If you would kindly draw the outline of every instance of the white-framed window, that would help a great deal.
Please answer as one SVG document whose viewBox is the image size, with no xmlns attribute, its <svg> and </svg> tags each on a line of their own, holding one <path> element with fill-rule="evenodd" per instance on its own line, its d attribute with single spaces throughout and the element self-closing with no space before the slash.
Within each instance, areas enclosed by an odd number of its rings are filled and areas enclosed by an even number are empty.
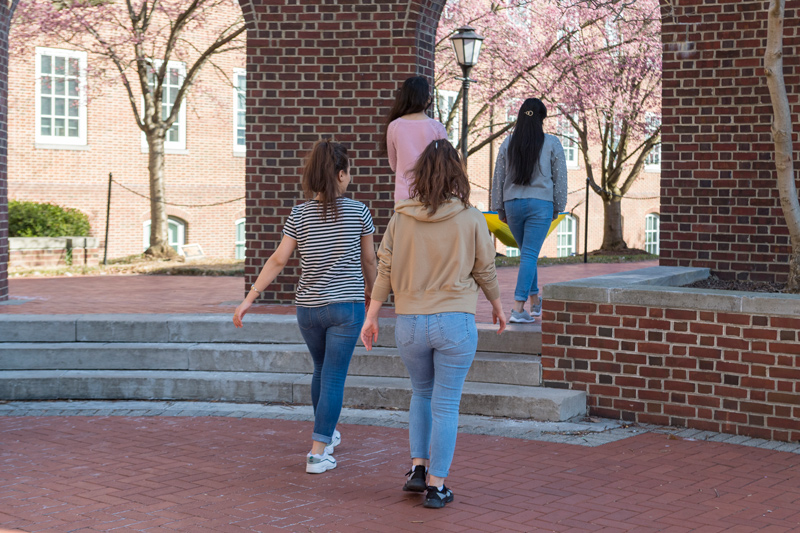
<svg viewBox="0 0 800 533">
<path fill-rule="evenodd" d="M 652 148 L 650 152 L 647 156 L 645 160 L 645 172 L 660 172 L 661 166 L 661 145 L 659 144 Z"/>
<path fill-rule="evenodd" d="M 506 257 L 518 257 L 520 256 L 520 252 L 519 248 L 512 247 L 506 246 Z"/>
<path fill-rule="evenodd" d="M 175 217 L 168 217 L 168 244 L 177 251 L 179 245 L 185 245 L 186 223 L 182 220 Z M 151 221 L 149 220 L 143 223 L 143 246 L 145 250 L 150 246 L 150 241 Z"/>
<path fill-rule="evenodd" d="M 233 72 L 233 148 L 234 152 L 244 153 L 246 150 L 245 138 L 246 126 L 246 69 L 235 68 Z"/>
<path fill-rule="evenodd" d="M 458 92 L 454 91 L 436 89 L 436 100 L 435 113 L 436 119 L 446 125 L 447 119 L 456 102 Z M 459 135 L 460 127 L 460 114 L 458 109 L 456 109 L 452 121 L 447 129 L 448 137 L 453 146 L 458 146 L 460 139 Z"/>
<path fill-rule="evenodd" d="M 577 226 L 575 216 L 567 214 L 558 225 L 556 229 L 557 233 L 557 257 L 567 257 L 575 254 L 576 248 L 576 228 Z"/>
<path fill-rule="evenodd" d="M 162 118 L 167 118 L 172 111 L 176 97 L 185 79 L 185 63 L 177 61 L 169 61 L 167 70 L 162 88 Z M 164 146 L 166 150 L 186 150 L 186 97 L 184 97 L 178 116 L 167 134 Z M 155 84 L 155 72 L 148 73 L 149 84 L 152 90 Z M 164 61 L 156 60 L 153 64 L 153 69 L 159 70 Z M 145 135 L 142 132 L 142 147 L 145 152 L 148 148 Z M 144 101 L 141 106 L 144 107 Z"/>
<path fill-rule="evenodd" d="M 246 218 L 240 218 L 235 221 L 235 259 L 245 259 L 246 243 L 246 237 L 245 228 Z"/>
<path fill-rule="evenodd" d="M 564 149 L 566 163 L 568 168 L 579 168 L 578 158 L 579 152 L 578 135 L 567 117 L 562 115 L 555 117 L 555 135 L 558 136 Z"/>
<path fill-rule="evenodd" d="M 660 214 L 647 214 L 645 220 L 645 250 L 649 253 L 657 255 L 660 253 Z"/>
<path fill-rule="evenodd" d="M 87 54 L 81 51 L 37 47 L 35 59 L 36 78 L 35 99 L 36 129 L 35 140 L 37 144 L 49 144 L 83 146 L 87 144 L 87 117 L 86 84 Z"/>
<path fill-rule="evenodd" d="M 659 143 L 658 145 L 654 146 L 648 155 L 645 160 L 645 172 L 660 172 L 661 160 L 661 144 Z M 653 134 L 660 125 L 661 123 L 661 118 L 657 113 L 648 112 L 645 119 L 646 123 L 646 131 L 648 136 Z"/>
</svg>

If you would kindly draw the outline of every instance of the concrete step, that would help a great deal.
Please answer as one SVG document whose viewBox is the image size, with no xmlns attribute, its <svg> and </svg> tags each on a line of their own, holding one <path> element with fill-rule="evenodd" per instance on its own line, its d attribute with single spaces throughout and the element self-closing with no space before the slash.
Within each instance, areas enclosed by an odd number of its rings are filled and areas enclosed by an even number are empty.
<svg viewBox="0 0 800 533">
<path fill-rule="evenodd" d="M 100 370 L 9 370 L 0 374 L 0 397 L 9 400 L 81 399 L 168 400 L 172 399 L 197 400 L 212 398 L 221 401 L 246 402 L 282 402 L 310 404 L 310 375 L 289 373 L 239 372 L 232 373 L 188 371 Z M 560 422 L 586 413 L 586 395 L 580 391 L 483 383 L 465 383 L 460 413 Z M 410 380 L 406 378 L 355 376 L 347 376 L 344 403 L 347 407 L 395 408 L 408 409 L 410 398 Z"/>
<path fill-rule="evenodd" d="M 294 316 L 270 315 L 248 315 L 245 320 L 245 327 L 240 329 L 234 327 L 230 315 L 209 314 L 181 315 L 168 314 L 160 315 L 125 314 L 99 315 L 4 315 L 0 320 L 0 342 L 98 342 L 205 343 L 270 344 L 300 344 L 304 343 Z M 496 335 L 496 325 L 478 324 L 479 338 L 478 350 L 486 352 L 539 355 L 541 351 L 541 328 L 539 322 L 531 325 L 510 325 L 502 335 Z M 380 332 L 377 347 L 394 347 L 394 319 L 386 318 L 380 320 Z"/>
<path fill-rule="evenodd" d="M 306 344 L 273 344 L 175 343 L 91 343 L 87 342 L 47 343 L 0 343 L 0 368 L 8 370 L 173 370 L 219 372 L 260 372 L 309 374 L 313 370 Z M 541 365 L 539 356 L 484 352 L 477 352 L 467 381 L 530 386 L 541 386 Z M 368 352 L 364 347 L 357 347 L 351 362 L 349 375 L 361 376 L 407 377 L 407 372 L 395 348 L 376 348 Z"/>
</svg>

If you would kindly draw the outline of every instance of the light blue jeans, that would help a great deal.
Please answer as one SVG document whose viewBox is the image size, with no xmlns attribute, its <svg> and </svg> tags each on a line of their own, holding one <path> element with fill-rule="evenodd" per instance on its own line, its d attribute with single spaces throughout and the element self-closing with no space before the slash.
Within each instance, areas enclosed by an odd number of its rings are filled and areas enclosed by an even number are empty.
<svg viewBox="0 0 800 533">
<path fill-rule="evenodd" d="M 365 307 L 363 302 L 334 303 L 319 307 L 296 307 L 298 325 L 312 357 L 314 368 L 311 386 L 312 401 L 315 417 L 312 439 L 319 442 L 330 443 L 342 409 L 344 385 L 350 362 L 365 316 Z"/>
<path fill-rule="evenodd" d="M 455 450 L 460 402 L 463 386 L 477 348 L 477 331 L 474 314 L 452 312 L 429 315 L 398 315 L 395 332 L 398 350 L 411 378 L 412 390 L 409 418 L 409 435 L 411 458 L 430 459 L 429 473 L 434 476 L 445 478 L 448 474 Z"/>
<path fill-rule="evenodd" d="M 520 265 L 514 295 L 515 301 L 526 301 L 532 295 L 539 294 L 537 264 L 540 251 L 553 219 L 553 202 L 530 198 L 523 198 L 505 201 L 504 206 L 509 227 L 520 248 Z"/>
</svg>

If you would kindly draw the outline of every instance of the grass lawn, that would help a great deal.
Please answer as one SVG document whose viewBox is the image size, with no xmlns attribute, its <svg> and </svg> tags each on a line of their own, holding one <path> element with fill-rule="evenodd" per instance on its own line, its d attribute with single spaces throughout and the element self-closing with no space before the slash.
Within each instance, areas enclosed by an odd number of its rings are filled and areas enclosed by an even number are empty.
<svg viewBox="0 0 800 533">
<path fill-rule="evenodd" d="M 164 275 L 230 276 L 244 276 L 244 260 L 206 258 L 190 262 L 186 262 L 182 260 L 158 260 L 148 259 L 141 255 L 135 255 L 108 261 L 108 265 L 100 265 L 95 267 L 73 266 L 65 266 L 54 268 L 9 268 L 9 278 L 66 276 L 131 275 L 135 274 Z"/>
</svg>

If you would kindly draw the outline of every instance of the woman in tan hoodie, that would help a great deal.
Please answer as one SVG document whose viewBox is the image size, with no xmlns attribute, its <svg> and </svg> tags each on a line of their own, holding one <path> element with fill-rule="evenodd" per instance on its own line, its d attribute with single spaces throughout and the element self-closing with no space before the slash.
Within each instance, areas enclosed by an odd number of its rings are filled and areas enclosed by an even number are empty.
<svg viewBox="0 0 800 533">
<path fill-rule="evenodd" d="M 415 492 L 427 491 L 424 506 L 440 509 L 453 500 L 453 493 L 444 485 L 454 453 L 458 423 L 458 413 L 463 385 L 477 348 L 477 332 L 475 317 L 479 287 L 492 305 L 493 323 L 500 323 L 498 334 L 504 330 L 506 321 L 501 302 L 494 261 L 495 251 L 483 215 L 469 204 L 470 185 L 458 153 L 446 139 L 429 143 L 412 171 L 411 198 L 397 203 L 378 252 L 378 274 L 361 337 L 368 351 L 378 336 L 378 311 L 393 289 L 398 317 L 395 329 L 397 347 L 411 378 L 412 392 L 409 419 L 409 434 L 412 466 L 403 490 Z"/>
</svg>

